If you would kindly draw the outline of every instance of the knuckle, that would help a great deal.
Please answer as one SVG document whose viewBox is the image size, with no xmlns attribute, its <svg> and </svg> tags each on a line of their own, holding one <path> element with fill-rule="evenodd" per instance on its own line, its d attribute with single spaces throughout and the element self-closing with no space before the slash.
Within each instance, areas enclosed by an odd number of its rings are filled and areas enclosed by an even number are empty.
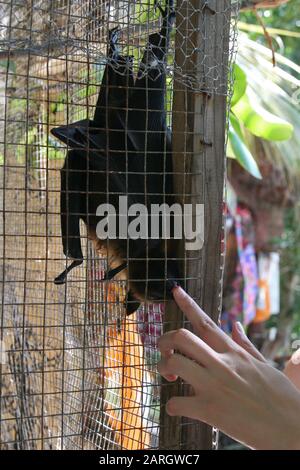
<svg viewBox="0 0 300 470">
<path fill-rule="evenodd" d="M 182 295 L 182 300 L 184 305 L 191 305 L 192 303 L 192 298 L 186 293 L 188 292 L 183 292 Z"/>
<path fill-rule="evenodd" d="M 245 362 L 248 362 L 250 357 L 248 350 L 240 348 L 236 348 L 238 349 L 234 352 L 237 354 L 238 358 Z"/>
<path fill-rule="evenodd" d="M 199 327 L 202 331 L 209 332 L 215 329 L 216 327 L 215 323 L 208 317 L 207 317 L 200 319 L 198 326 L 199 324 Z"/>
<path fill-rule="evenodd" d="M 171 357 L 162 360 L 157 364 L 157 368 L 158 372 L 162 375 L 172 374 L 176 368 L 176 357 L 175 359 L 172 355 Z"/>
<path fill-rule="evenodd" d="M 170 414 L 175 415 L 178 411 L 177 400 L 174 398 L 172 398 L 167 402 L 166 407 L 168 414 Z"/>
<path fill-rule="evenodd" d="M 236 348 L 229 353 L 222 354 L 223 371 L 227 376 L 231 376 L 234 374 L 242 375 L 245 365 L 249 362 L 250 356 L 248 352 L 240 348 Z"/>
<path fill-rule="evenodd" d="M 175 344 L 176 345 L 180 344 L 189 337 L 190 334 L 189 331 L 183 328 L 179 328 L 181 329 L 176 330 L 173 335 L 173 340 Z"/>
<path fill-rule="evenodd" d="M 239 362 L 237 357 L 232 355 L 232 353 L 223 353 L 221 356 L 221 358 L 223 373 L 230 376 L 234 373 L 237 372 Z"/>
<path fill-rule="evenodd" d="M 220 355 L 220 357 L 223 367 L 228 368 L 226 367 L 230 367 L 231 369 L 232 363 L 232 359 L 228 353 L 224 353 Z"/>
<path fill-rule="evenodd" d="M 240 338 L 240 343 L 243 347 L 252 348 L 253 346 L 252 344 L 247 337 L 244 337 Z"/>
<path fill-rule="evenodd" d="M 172 355 L 171 357 L 166 360 L 166 364 L 169 371 L 171 372 L 175 371 L 178 363 L 178 359 L 176 355 Z"/>
<path fill-rule="evenodd" d="M 187 310 L 194 309 L 196 308 L 196 304 L 193 299 L 189 296 L 186 296 L 185 300 L 184 298 L 184 310 L 187 309 Z"/>
</svg>

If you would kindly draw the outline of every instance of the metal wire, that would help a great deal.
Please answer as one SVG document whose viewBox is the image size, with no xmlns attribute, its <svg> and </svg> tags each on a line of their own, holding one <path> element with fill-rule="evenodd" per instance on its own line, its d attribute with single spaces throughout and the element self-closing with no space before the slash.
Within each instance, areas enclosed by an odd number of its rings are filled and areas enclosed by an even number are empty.
<svg viewBox="0 0 300 470">
<path fill-rule="evenodd" d="M 55 286 L 53 280 L 65 265 L 60 238 L 60 171 L 66 155 L 65 148 L 50 135 L 50 128 L 93 116 L 97 97 L 106 61 L 108 31 L 115 26 L 121 27 L 122 54 L 134 55 L 134 66 L 136 71 L 149 35 L 160 27 L 160 19 L 151 1 L 47 0 L 0 0 L 0 244 L 1 338 L 5 346 L 7 361 L 1 365 L 1 412 L 0 429 L 1 449 L 154 449 L 159 447 L 161 381 L 155 367 L 158 359 L 157 340 L 163 331 L 164 305 L 147 302 L 131 317 L 125 318 L 123 304 L 126 292 L 126 282 L 121 280 L 101 284 L 108 260 L 98 256 L 87 236 L 83 237 L 86 262 L 70 275 L 64 288 Z M 228 79 L 222 81 L 219 77 L 230 75 L 232 59 L 236 48 L 236 20 L 239 2 L 231 2 L 226 11 L 214 9 L 209 14 L 228 18 L 231 23 L 230 45 L 220 44 L 227 61 L 213 64 L 204 53 L 199 70 L 194 70 L 194 55 L 198 53 L 198 40 L 185 57 L 185 63 L 175 63 L 173 37 L 164 71 L 167 76 L 168 89 L 167 104 L 168 123 L 172 124 L 172 97 L 179 83 L 192 90 L 210 95 L 231 95 Z M 197 193 L 185 185 L 186 172 L 183 177 L 182 195 L 186 198 L 197 199 Z M 200 26 L 181 38 L 183 42 L 192 41 L 204 29 Z M 186 15 L 191 16 L 200 13 L 186 0 Z M 208 43 L 215 32 L 212 28 L 200 40 Z M 200 259 L 200 253 L 189 256 L 189 262 Z M 196 424 L 188 421 L 181 425 L 192 429 Z M 182 138 L 187 140 L 189 136 L 183 127 Z M 199 175 L 205 184 L 206 175 L 202 170 Z M 198 282 L 198 276 L 190 276 L 189 281 Z M 137 177 L 146 177 L 147 167 Z M 201 13 L 210 8 L 207 1 Z M 178 16 L 177 25 L 186 18 Z M 191 157 L 187 149 L 185 156 L 187 160 Z M 81 233 L 86 233 L 83 223 Z"/>
</svg>

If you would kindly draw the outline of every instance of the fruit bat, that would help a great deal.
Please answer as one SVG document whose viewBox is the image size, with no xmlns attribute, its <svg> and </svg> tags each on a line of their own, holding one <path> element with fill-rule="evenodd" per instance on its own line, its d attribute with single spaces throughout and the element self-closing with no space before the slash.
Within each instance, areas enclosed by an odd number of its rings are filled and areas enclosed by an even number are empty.
<svg viewBox="0 0 300 470">
<path fill-rule="evenodd" d="M 128 195 L 128 206 L 139 202 L 149 207 L 153 204 L 173 204 L 172 163 L 172 152 L 171 133 L 167 126 L 165 104 L 166 86 L 165 65 L 170 33 L 175 17 L 173 1 L 169 0 L 164 11 L 158 4 L 163 18 L 161 32 L 150 34 L 136 78 L 134 78 L 132 57 L 120 55 L 117 45 L 120 31 L 116 28 L 109 32 L 109 44 L 108 57 L 93 120 L 84 120 L 68 125 L 53 129 L 52 134 L 66 144 L 69 148 L 61 173 L 61 226 L 63 249 L 65 256 L 73 259 L 72 264 L 54 280 L 57 285 L 65 283 L 68 273 L 75 267 L 81 264 L 83 260 L 80 238 L 80 218 L 86 224 L 88 236 L 93 241 L 98 252 L 105 250 L 108 262 L 108 270 L 103 280 L 116 278 L 127 279 L 128 289 L 125 306 L 127 314 L 133 313 L 145 299 L 152 301 L 162 301 L 166 298 L 171 298 L 171 291 L 179 277 L 173 240 L 153 239 L 132 239 L 100 240 L 97 236 L 96 229 L 99 218 L 96 213 L 98 206 L 106 202 L 117 208 L 119 195 Z"/>
</svg>

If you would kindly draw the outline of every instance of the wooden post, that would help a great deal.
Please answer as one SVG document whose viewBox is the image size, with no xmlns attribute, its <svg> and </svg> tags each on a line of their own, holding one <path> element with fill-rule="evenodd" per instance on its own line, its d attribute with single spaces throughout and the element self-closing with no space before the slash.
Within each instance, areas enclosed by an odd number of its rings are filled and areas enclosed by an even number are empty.
<svg viewBox="0 0 300 470">
<path fill-rule="evenodd" d="M 178 257 L 182 259 L 182 265 L 188 292 L 205 311 L 217 322 L 220 314 L 222 287 L 221 283 L 222 277 L 223 198 L 225 171 L 225 146 L 228 73 L 229 39 L 231 4 L 229 0 L 216 0 L 212 1 L 194 0 L 188 1 L 178 0 L 176 21 L 175 60 L 177 72 L 175 76 L 173 110 L 173 154 L 175 191 L 179 203 L 204 204 L 204 247 L 197 251 L 186 251 L 184 241 L 179 248 Z M 164 381 L 162 385 L 161 400 L 162 405 L 161 414 L 160 449 L 212 449 L 213 434 L 210 427 L 202 423 L 182 418 L 170 417 L 166 415 L 164 405 L 172 395 L 191 395 L 191 388 L 179 382 L 171 385 Z M 166 310 L 165 323 L 165 331 L 183 326 L 191 329 L 174 304 L 170 303 Z"/>
</svg>

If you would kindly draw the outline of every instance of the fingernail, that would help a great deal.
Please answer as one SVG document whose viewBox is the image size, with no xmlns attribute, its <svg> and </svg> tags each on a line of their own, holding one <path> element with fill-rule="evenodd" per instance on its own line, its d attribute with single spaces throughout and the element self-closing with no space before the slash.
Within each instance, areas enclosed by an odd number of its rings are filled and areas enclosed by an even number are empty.
<svg viewBox="0 0 300 470">
<path fill-rule="evenodd" d="M 175 292 L 177 296 L 185 297 L 187 294 L 183 288 L 179 285 L 173 289 L 173 295 Z"/>
<path fill-rule="evenodd" d="M 177 380 L 177 376 L 175 375 L 166 375 L 165 378 L 167 381 L 173 382 Z"/>
<path fill-rule="evenodd" d="M 180 296 L 180 287 L 181 286 L 177 285 L 172 289 L 172 293 L 173 297 L 178 296 Z"/>
<path fill-rule="evenodd" d="M 298 349 L 292 356 L 291 360 L 294 365 L 300 365 L 300 349 Z"/>
<path fill-rule="evenodd" d="M 236 324 L 237 329 L 241 335 L 246 336 L 246 335 L 243 325 L 242 326 L 241 322 L 237 321 Z"/>
</svg>

